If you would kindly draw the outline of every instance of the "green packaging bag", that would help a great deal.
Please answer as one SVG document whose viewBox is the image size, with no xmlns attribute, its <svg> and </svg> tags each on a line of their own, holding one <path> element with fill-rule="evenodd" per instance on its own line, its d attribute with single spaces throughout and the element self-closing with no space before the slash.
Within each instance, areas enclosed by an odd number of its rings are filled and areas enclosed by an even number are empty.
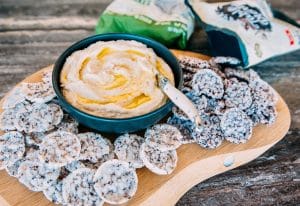
<svg viewBox="0 0 300 206">
<path fill-rule="evenodd" d="M 96 27 L 96 34 L 111 33 L 125 33 L 136 34 L 152 38 L 162 43 L 167 46 L 176 47 L 183 49 L 186 47 L 188 40 L 194 29 L 194 16 L 190 9 L 185 5 L 184 0 L 115 0 L 109 5 L 100 17 Z"/>
</svg>

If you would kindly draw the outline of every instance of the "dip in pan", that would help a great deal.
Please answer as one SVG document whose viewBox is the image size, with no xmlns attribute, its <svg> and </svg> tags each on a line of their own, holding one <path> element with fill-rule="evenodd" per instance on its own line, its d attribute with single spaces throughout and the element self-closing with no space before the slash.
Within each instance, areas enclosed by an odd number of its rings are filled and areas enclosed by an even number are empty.
<svg viewBox="0 0 300 206">
<path fill-rule="evenodd" d="M 166 103 L 167 97 L 159 87 L 157 81 L 156 75 L 159 73 L 168 78 L 171 83 L 174 84 L 174 77 L 171 69 L 168 65 L 162 58 L 158 57 L 152 49 L 141 43 L 133 40 L 117 40 L 115 41 L 99 41 L 82 50 L 77 51 L 73 53 L 67 58 L 60 75 L 60 81 L 63 94 L 66 100 L 75 107 L 85 112 L 96 116 L 108 118 L 126 118 L 138 116 L 148 113 L 157 109 Z"/>
</svg>

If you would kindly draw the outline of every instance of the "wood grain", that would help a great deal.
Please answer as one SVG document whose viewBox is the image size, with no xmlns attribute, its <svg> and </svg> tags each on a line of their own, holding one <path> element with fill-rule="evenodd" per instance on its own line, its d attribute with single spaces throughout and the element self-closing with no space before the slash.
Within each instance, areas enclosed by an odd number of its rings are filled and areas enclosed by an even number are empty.
<svg viewBox="0 0 300 206">
<path fill-rule="evenodd" d="M 245 144 L 238 145 L 225 142 L 219 148 L 212 150 L 203 149 L 198 144 L 190 144 L 181 146 L 178 150 L 178 164 L 175 170 L 171 175 L 161 176 L 155 174 L 144 168 L 137 170 L 139 182 L 137 192 L 133 199 L 126 205 L 141 205 L 145 206 L 158 205 L 171 206 L 175 204 L 190 188 L 204 180 L 216 175 L 232 169 L 248 162 L 256 158 L 267 150 L 284 137 L 290 126 L 290 114 L 287 106 L 281 97 L 280 97 L 276 107 L 278 112 L 278 116 L 276 122 L 272 125 L 268 126 L 264 125 L 260 125 L 254 128 L 252 139 Z M 20 205 L 25 206 L 37 205 L 42 206 L 50 204 L 41 193 L 35 193 L 28 190 L 22 185 L 16 181 L 16 179 L 7 175 L 3 170 L 0 177 L 0 194 L 2 201 L 10 206 Z M 182 55 L 204 59 L 208 59 L 207 56 L 196 53 L 172 50 L 178 57 Z M 23 80 L 26 82 L 35 82 L 41 80 L 41 71 L 40 71 Z M 224 162 L 227 158 L 233 159 L 233 164 L 228 167 L 224 166 Z M 46 70 L 51 70 L 52 66 L 43 69 Z"/>
<path fill-rule="evenodd" d="M 300 72 L 300 50 L 268 61 L 253 68 L 280 93 L 289 106 L 292 118 L 291 128 L 287 136 L 259 158 L 246 165 L 209 179 L 196 186 L 184 195 L 177 204 L 178 206 L 221 205 L 299 205 L 300 200 Z M 99 15 L 112 0 L 45 0 L 41 1 L 31 0 L 0 0 L 0 98 L 18 82 L 41 68 L 54 63 L 60 53 L 73 43 L 94 33 L 93 25 L 95 25 Z M 300 20 L 300 0 L 268 0 L 274 7 L 281 10 L 293 18 Z M 206 35 L 198 26 L 189 42 L 188 49 L 207 54 L 211 54 Z"/>
</svg>

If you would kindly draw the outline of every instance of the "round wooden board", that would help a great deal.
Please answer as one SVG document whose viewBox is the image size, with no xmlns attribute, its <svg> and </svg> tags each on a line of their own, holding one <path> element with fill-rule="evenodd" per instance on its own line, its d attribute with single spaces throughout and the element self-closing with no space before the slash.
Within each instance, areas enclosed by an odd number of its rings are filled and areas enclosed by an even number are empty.
<svg viewBox="0 0 300 206">
<path fill-rule="evenodd" d="M 257 125 L 254 129 L 252 138 L 245 144 L 238 145 L 225 142 L 218 148 L 213 150 L 204 149 L 196 144 L 183 145 L 177 150 L 179 159 L 177 167 L 171 175 L 161 176 L 151 173 L 148 169 L 144 168 L 137 170 L 139 182 L 138 186 L 138 190 L 134 198 L 125 205 L 141 205 L 145 206 L 160 205 L 168 206 L 175 205 L 182 195 L 195 185 L 213 176 L 232 169 L 249 162 L 259 156 L 283 138 L 289 129 L 291 119 L 288 107 L 282 98 L 278 94 L 279 98 L 277 105 L 278 116 L 275 123 L 269 126 L 263 125 Z M 0 206 L 39 206 L 54 205 L 45 198 L 41 192 L 33 192 L 27 189 L 14 178 L 9 176 L 4 169 L 0 173 Z M 208 59 L 209 57 L 199 54 L 191 52 L 179 51 L 173 50 L 176 56 L 184 55 L 191 56 L 203 59 Z M 24 82 L 35 82 L 41 79 L 41 70 L 25 79 Z M 52 65 L 43 69 L 52 69 Z M 225 163 L 233 163 L 227 166 Z M 2 105 L 3 99 L 0 105 Z"/>
</svg>

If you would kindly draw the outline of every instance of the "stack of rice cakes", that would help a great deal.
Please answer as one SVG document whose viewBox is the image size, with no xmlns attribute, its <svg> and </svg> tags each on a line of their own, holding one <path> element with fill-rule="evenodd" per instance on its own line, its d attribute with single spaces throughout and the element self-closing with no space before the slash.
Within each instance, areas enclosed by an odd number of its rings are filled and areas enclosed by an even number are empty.
<svg viewBox="0 0 300 206">
<path fill-rule="evenodd" d="M 0 129 L 5 132 L 0 138 L 0 169 L 6 169 L 7 173 L 16 178 L 29 189 L 33 191 L 42 191 L 47 199 L 57 204 L 68 205 L 101 205 L 105 202 L 112 204 L 123 204 L 130 200 L 137 191 L 138 180 L 135 169 L 146 167 L 154 173 L 161 175 L 171 174 L 176 167 L 178 158 L 176 150 L 181 144 L 197 143 L 202 147 L 212 149 L 218 147 L 225 140 L 234 143 L 244 143 L 251 138 L 253 126 L 259 123 L 270 124 L 274 122 L 276 117 L 276 95 L 270 86 L 262 80 L 253 70 L 245 71 L 220 66 L 225 63 L 237 64 L 237 60 L 229 58 L 216 58 L 209 61 L 203 61 L 195 58 L 185 57 L 179 60 L 184 72 L 184 86 L 183 91 L 189 99 L 194 102 L 202 119 L 202 126 L 195 126 L 179 108 L 174 107 L 172 116 L 168 119 L 167 123 L 158 124 L 147 129 L 143 137 L 136 134 L 123 134 L 116 139 L 113 144 L 106 138 L 99 134 L 91 132 L 79 133 L 77 122 L 60 108 L 57 103 L 51 82 L 51 71 L 44 72 L 42 82 L 32 83 L 23 83 L 10 92 L 2 104 L 4 110 L 0 117 Z"/>
<path fill-rule="evenodd" d="M 232 65 L 236 66 L 240 62 L 236 59 L 232 58 L 219 57 L 213 58 L 209 61 L 204 61 L 196 58 L 188 57 L 181 57 L 179 62 L 184 72 L 184 85 L 182 90 L 189 99 L 195 104 L 200 116 L 202 120 L 202 125 L 198 127 L 193 124 L 182 111 L 177 108 L 173 108 L 173 115 L 166 121 L 180 130 L 186 140 L 187 143 L 196 142 L 202 147 L 212 149 L 216 148 L 221 145 L 224 140 L 237 144 L 244 143 L 251 138 L 253 125 L 261 124 L 272 124 L 276 119 L 277 114 L 276 110 L 277 96 L 275 92 L 266 82 L 262 80 L 254 70 L 242 70 L 242 68 L 232 68 L 227 65 Z"/>
</svg>

